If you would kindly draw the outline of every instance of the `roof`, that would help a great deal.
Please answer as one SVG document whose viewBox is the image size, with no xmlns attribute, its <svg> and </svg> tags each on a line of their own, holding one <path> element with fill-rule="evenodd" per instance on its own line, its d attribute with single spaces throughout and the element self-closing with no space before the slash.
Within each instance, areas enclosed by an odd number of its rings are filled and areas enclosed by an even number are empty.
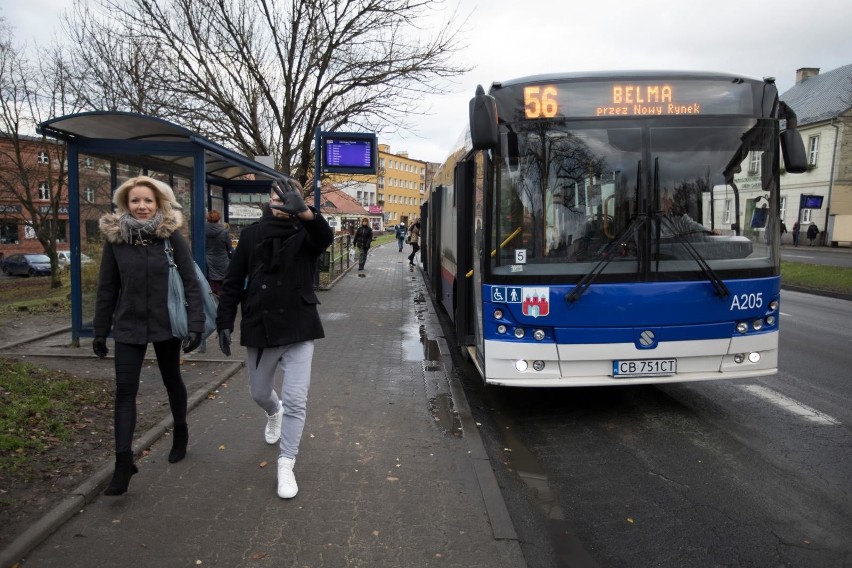
<svg viewBox="0 0 852 568">
<path fill-rule="evenodd" d="M 852 107 L 852 63 L 831 71 L 808 78 L 795 85 L 781 95 L 780 99 L 789 105 L 797 115 L 799 126 L 830 120 L 840 115 Z"/>
<path fill-rule="evenodd" d="M 256 161 L 213 142 L 181 126 L 156 117 L 127 112 L 95 111 L 63 116 L 48 120 L 39 125 L 40 132 L 45 135 L 64 140 L 70 143 L 87 140 L 140 142 L 191 143 L 204 150 L 206 176 L 229 180 L 252 174 L 271 179 L 285 177 L 283 174 Z M 171 155 L 153 151 L 143 155 L 149 160 L 166 164 L 174 168 L 192 171 L 194 158 L 190 155 Z M 124 148 L 118 143 L 114 152 L 105 154 L 98 151 L 98 155 L 118 157 L 128 155 L 129 144 Z"/>
<path fill-rule="evenodd" d="M 326 184 L 323 184 L 321 195 L 323 202 L 321 208 L 325 215 L 345 215 L 368 216 L 371 214 L 358 201 L 341 190 L 333 188 Z M 313 198 L 313 192 L 306 198 L 306 202 L 312 202 Z"/>
</svg>

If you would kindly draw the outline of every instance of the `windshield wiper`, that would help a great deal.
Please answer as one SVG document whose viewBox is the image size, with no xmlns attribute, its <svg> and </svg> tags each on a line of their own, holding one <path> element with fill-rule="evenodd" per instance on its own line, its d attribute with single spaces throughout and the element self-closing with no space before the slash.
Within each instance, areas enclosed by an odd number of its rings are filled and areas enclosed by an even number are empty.
<svg viewBox="0 0 852 568">
<path fill-rule="evenodd" d="M 643 214 L 634 218 L 620 234 L 608 244 L 601 254 L 603 258 L 591 269 L 565 297 L 566 301 L 573 303 L 580 298 L 611 261 L 615 258 L 614 251 L 618 248 L 624 246 L 628 241 L 627 239 L 632 237 L 648 219 L 647 215 Z"/>
<path fill-rule="evenodd" d="M 676 241 L 682 245 L 697 264 L 706 278 L 710 281 L 714 288 L 716 295 L 723 298 L 730 295 L 730 291 L 724 282 L 713 270 L 706 261 L 689 241 L 684 238 L 678 231 L 671 219 L 666 216 L 657 213 L 655 217 L 657 224 L 657 250 L 659 250 L 660 234 L 660 226 L 661 222 L 665 222 Z M 656 260 L 659 264 L 659 252 Z"/>
</svg>

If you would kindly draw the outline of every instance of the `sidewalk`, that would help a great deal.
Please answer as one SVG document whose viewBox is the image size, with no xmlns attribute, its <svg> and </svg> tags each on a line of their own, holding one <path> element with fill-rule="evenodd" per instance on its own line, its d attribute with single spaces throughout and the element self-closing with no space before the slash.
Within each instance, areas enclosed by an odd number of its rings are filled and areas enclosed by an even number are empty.
<svg viewBox="0 0 852 568">
<path fill-rule="evenodd" d="M 190 442 L 186 459 L 174 465 L 166 461 L 171 438 L 154 441 L 147 456 L 136 459 L 141 472 L 133 477 L 127 495 L 109 498 L 98 495 L 107 479 L 92 479 L 88 493 L 97 497 L 50 535 L 29 535 L 41 543 L 20 562 L 21 567 L 166 567 L 212 566 L 385 567 L 522 567 L 526 565 L 460 386 L 451 383 L 444 369 L 446 347 L 420 271 L 408 269 L 406 256 L 393 243 L 372 250 L 362 277 L 353 269 L 330 290 L 318 293 L 327 338 L 317 341 L 307 421 L 295 471 L 299 485 L 298 497 L 285 501 L 276 496 L 276 448 L 263 440 L 264 414 L 249 397 L 244 368 L 239 368 L 209 399 L 199 390 L 200 403 L 189 414 Z M 211 360 L 224 359 L 211 337 L 205 353 L 194 357 Z M 136 452 L 154 440 L 139 431 Z M 242 359 L 245 351 L 236 344 L 232 360 Z"/>
</svg>

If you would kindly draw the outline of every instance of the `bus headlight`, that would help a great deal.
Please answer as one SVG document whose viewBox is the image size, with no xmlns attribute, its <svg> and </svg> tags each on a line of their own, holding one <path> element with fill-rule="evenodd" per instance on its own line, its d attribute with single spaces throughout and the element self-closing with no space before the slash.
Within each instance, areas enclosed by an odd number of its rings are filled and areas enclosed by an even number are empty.
<svg viewBox="0 0 852 568">
<path fill-rule="evenodd" d="M 767 316 L 765 321 L 768 326 L 772 326 L 774 325 L 776 321 L 776 317 L 774 315 L 770 315 L 768 316 Z"/>
<path fill-rule="evenodd" d="M 753 321 L 752 325 L 753 329 L 757 331 L 763 328 L 763 320 L 759 319 Z"/>
<path fill-rule="evenodd" d="M 507 330 L 506 326 L 501 324 L 497 326 L 497 332 L 500 334 L 505 334 Z"/>
<path fill-rule="evenodd" d="M 493 315 L 494 319 L 499 320 L 503 318 L 503 314 L 502 310 L 498 309 L 496 309 L 493 313 Z"/>
<path fill-rule="evenodd" d="M 535 340 L 540 341 L 544 339 L 545 337 L 545 333 L 542 329 L 538 329 L 534 331 L 533 336 Z"/>
<path fill-rule="evenodd" d="M 736 324 L 736 329 L 739 333 L 744 334 L 748 331 L 748 325 L 744 322 L 740 322 Z"/>
<path fill-rule="evenodd" d="M 535 360 L 533 363 L 533 367 L 535 371 L 542 371 L 545 367 L 545 362 L 541 360 Z"/>
<path fill-rule="evenodd" d="M 525 330 L 522 328 L 515 328 L 514 332 L 514 336 L 519 339 L 523 338 L 525 334 Z"/>
<path fill-rule="evenodd" d="M 523 360 L 517 360 L 514 365 L 517 371 L 521 372 L 525 372 L 528 368 L 528 364 L 527 361 Z"/>
<path fill-rule="evenodd" d="M 744 354 L 740 353 L 736 353 L 733 358 L 735 363 L 740 364 L 744 362 L 745 358 Z"/>
<path fill-rule="evenodd" d="M 755 363 L 759 362 L 761 357 L 759 352 L 752 352 L 748 354 L 748 359 L 751 363 Z"/>
<path fill-rule="evenodd" d="M 778 310 L 779 304 L 778 300 L 772 300 L 769 304 L 769 309 L 774 312 Z"/>
</svg>

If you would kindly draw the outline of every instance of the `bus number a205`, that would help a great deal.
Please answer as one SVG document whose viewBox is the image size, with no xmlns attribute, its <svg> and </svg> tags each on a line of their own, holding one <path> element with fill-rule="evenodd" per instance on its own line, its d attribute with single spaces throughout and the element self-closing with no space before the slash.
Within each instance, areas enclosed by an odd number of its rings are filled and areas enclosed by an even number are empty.
<svg viewBox="0 0 852 568">
<path fill-rule="evenodd" d="M 762 291 L 757 293 L 745 293 L 737 295 L 733 295 L 730 310 L 744 310 L 761 308 L 763 305 Z"/>
</svg>

